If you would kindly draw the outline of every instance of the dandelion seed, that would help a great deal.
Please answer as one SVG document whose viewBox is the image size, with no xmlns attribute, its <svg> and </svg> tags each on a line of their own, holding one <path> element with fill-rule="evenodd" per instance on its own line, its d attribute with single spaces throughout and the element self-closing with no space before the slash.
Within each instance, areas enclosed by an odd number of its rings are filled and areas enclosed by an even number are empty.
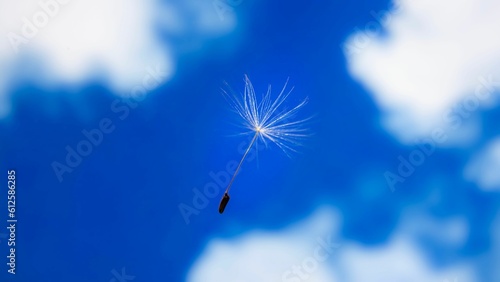
<svg viewBox="0 0 500 282">
<path fill-rule="evenodd" d="M 223 213 L 226 206 L 230 198 L 229 191 L 238 173 L 245 158 L 257 140 L 261 140 L 266 146 L 269 142 L 275 144 L 289 156 L 291 152 L 296 152 L 295 146 L 302 144 L 300 140 L 308 136 L 307 131 L 303 124 L 310 118 L 297 120 L 293 120 L 297 113 L 307 102 L 307 98 L 294 107 L 287 109 L 283 104 L 293 90 L 293 87 L 287 91 L 288 79 L 275 100 L 271 100 L 271 86 L 269 86 L 266 93 L 258 103 L 255 91 L 248 77 L 245 75 L 245 87 L 243 97 L 232 96 L 225 92 L 227 98 L 237 114 L 243 119 L 244 125 L 249 131 L 243 134 L 253 134 L 253 138 L 241 159 L 227 187 L 219 206 L 219 213 Z"/>
</svg>

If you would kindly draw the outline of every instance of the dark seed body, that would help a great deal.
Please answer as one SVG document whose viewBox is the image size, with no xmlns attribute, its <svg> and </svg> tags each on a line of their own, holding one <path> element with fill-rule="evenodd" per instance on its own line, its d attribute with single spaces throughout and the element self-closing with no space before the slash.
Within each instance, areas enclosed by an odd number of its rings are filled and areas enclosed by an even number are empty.
<svg viewBox="0 0 500 282">
<path fill-rule="evenodd" d="M 219 207 L 219 212 L 221 215 L 224 211 L 226 206 L 230 199 L 230 195 L 229 197 L 228 193 L 225 193 L 222 199 L 221 200 Z"/>
</svg>

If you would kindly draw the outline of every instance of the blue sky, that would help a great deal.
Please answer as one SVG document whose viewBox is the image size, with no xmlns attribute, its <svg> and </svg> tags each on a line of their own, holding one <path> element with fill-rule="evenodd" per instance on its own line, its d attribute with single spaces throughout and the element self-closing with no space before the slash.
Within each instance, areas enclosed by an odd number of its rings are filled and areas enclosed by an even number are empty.
<svg viewBox="0 0 500 282">
<path fill-rule="evenodd" d="M 7 274 L 7 232 L 0 233 L 1 275 L 13 281 L 327 281 L 496 281 L 500 275 L 493 265 L 500 255 L 499 172 L 498 102 L 500 43 L 495 35 L 500 23 L 495 15 L 500 6 L 492 0 L 455 2 L 403 1 L 396 3 L 384 1 L 267 3 L 262 1 L 207 1 L 81 2 L 46 1 L 15 4 L 0 1 L 3 40 L 0 45 L 0 169 L 16 170 L 16 275 Z M 232 187 L 230 201 L 223 216 L 216 211 L 232 164 L 239 161 L 252 136 L 241 136 L 241 122 L 220 91 L 228 84 L 237 95 L 244 90 L 244 75 L 248 75 L 259 96 L 271 85 L 275 96 L 287 80 L 294 89 L 284 106 L 290 108 L 308 96 L 309 101 L 299 116 L 314 116 L 308 126 L 310 135 L 290 158 L 273 144 L 250 153 Z M 1 191 L 7 195 L 7 175 Z"/>
</svg>

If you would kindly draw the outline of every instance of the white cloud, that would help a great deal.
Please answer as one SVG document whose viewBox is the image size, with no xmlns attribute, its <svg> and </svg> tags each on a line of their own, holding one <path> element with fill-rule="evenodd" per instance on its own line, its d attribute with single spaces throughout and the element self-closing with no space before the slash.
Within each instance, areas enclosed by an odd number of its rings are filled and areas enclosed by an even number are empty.
<svg viewBox="0 0 500 282">
<path fill-rule="evenodd" d="M 357 243 L 343 244 L 340 260 L 340 268 L 345 274 L 345 281 L 351 282 L 364 281 L 379 281 L 396 282 L 400 281 L 417 282 L 424 281 L 447 282 L 477 282 L 472 261 L 464 261 L 444 267 L 438 267 L 432 264 L 432 252 L 426 252 L 425 244 L 419 243 L 419 239 L 423 238 L 453 252 L 462 248 L 466 244 L 469 233 L 469 229 L 466 219 L 462 217 L 443 219 L 436 219 L 417 209 L 410 208 L 403 213 L 400 226 L 394 231 L 392 236 L 385 244 L 374 246 L 364 246 Z"/>
<path fill-rule="evenodd" d="M 335 231 L 338 224 L 337 214 L 330 210 L 320 210 L 305 221 L 279 232 L 251 232 L 230 240 L 214 239 L 210 242 L 202 254 L 195 263 L 189 273 L 187 282 L 253 282 L 257 281 L 266 282 L 286 281 L 291 282 L 303 281 L 300 276 L 307 277 L 307 282 L 339 281 L 330 270 L 331 264 L 330 256 L 334 256 L 339 247 L 336 243 L 334 237 L 330 237 Z M 324 244 L 330 245 L 330 250 L 325 250 Z M 316 257 L 315 252 L 318 248 L 323 248 L 317 252 L 320 257 Z"/>
<path fill-rule="evenodd" d="M 491 262 L 496 262 L 500 261 L 500 210 L 496 216 L 492 223 L 491 229 L 491 233 L 492 242 L 491 253 L 487 254 L 484 258 L 484 262 L 487 267 L 489 273 L 488 274 L 496 278 L 500 277 L 500 268 L 496 267 L 491 267 Z"/>
<path fill-rule="evenodd" d="M 496 281 L 500 276 L 500 268 L 496 267 L 499 260 L 500 262 L 500 212 L 498 210 L 490 223 L 488 219 L 485 227 L 488 227 L 489 233 L 489 240 L 488 249 L 481 253 L 476 256 L 476 259 L 481 268 L 480 281 Z M 484 222 L 481 224 L 485 224 Z"/>
<path fill-rule="evenodd" d="M 484 190 L 490 191 L 493 190 L 500 190 L 500 137 L 492 141 L 475 156 L 474 156 L 465 169 L 464 173 L 466 178 L 477 183 L 478 186 Z"/>
<path fill-rule="evenodd" d="M 340 238 L 338 214 L 325 207 L 303 221 L 293 226 L 277 232 L 249 232 L 233 239 L 212 239 L 189 271 L 187 279 L 188 282 L 236 281 L 241 282 L 251 281 L 316 282 L 348 282 L 373 281 L 396 282 L 400 281 L 471 282 L 476 281 L 472 266 L 466 262 L 439 269 L 430 263 L 426 254 L 413 238 L 423 234 L 435 235 L 444 230 L 439 224 L 443 223 L 445 235 L 453 238 L 450 246 L 461 246 L 468 231 L 460 218 L 438 223 L 428 218 L 413 216 L 408 222 L 419 219 L 417 224 L 404 224 L 386 244 L 375 246 L 366 246 Z M 320 260 L 315 251 L 323 245 L 318 242 L 318 237 L 330 242 L 334 249 L 325 259 Z M 313 265 L 314 258 L 317 264 L 316 268 L 310 271 L 306 268 Z M 321 249 L 319 255 L 328 254 Z M 440 242 L 443 238 L 439 237 L 434 238 Z"/>
<path fill-rule="evenodd" d="M 341 267 L 346 273 L 344 281 L 354 282 L 358 281 L 391 282 L 406 281 L 411 282 L 430 281 L 443 282 L 447 281 L 468 282 L 472 282 L 476 281 L 469 266 L 465 265 L 458 265 L 448 269 L 440 270 L 436 270 L 431 267 L 426 260 L 424 255 L 408 238 L 400 237 L 395 237 L 388 245 L 372 248 L 353 244 L 347 247 L 341 258 Z"/>
<path fill-rule="evenodd" d="M 105 77 L 109 87 L 119 95 L 128 95 L 133 86 L 140 85 L 148 67 L 159 67 L 170 76 L 174 73 L 176 56 L 184 52 L 185 45 L 179 44 L 182 40 L 193 43 L 198 49 L 206 39 L 225 34 L 235 27 L 235 16 L 231 13 L 226 14 L 224 20 L 220 19 L 210 1 L 171 1 L 163 3 L 156 0 L 135 1 L 57 0 L 44 0 L 14 1 L 0 0 L 0 33 L 2 37 L 0 41 L 0 81 L 8 81 L 12 84 L 28 81 L 34 81 L 43 85 L 77 83 L 85 83 L 88 79 Z M 0 117 L 5 116 L 9 111 L 8 84 L 0 86 Z M 40 66 L 35 75 L 23 76 L 23 71 L 33 69 L 33 65 Z M 158 31 L 168 38 L 167 42 L 161 42 Z"/>
<path fill-rule="evenodd" d="M 441 127 L 451 130 L 459 129 L 469 119 L 477 108 L 476 102 L 491 106 L 494 100 L 491 95 L 500 85 L 500 44 L 500 37 L 495 35 L 500 28 L 500 2 L 493 0 L 438 1 L 426 0 L 404 0 L 396 2 L 396 7 L 386 12 L 384 18 L 376 23 L 375 18 L 379 18 L 380 14 L 373 12 L 374 20 L 359 30 L 347 40 L 345 45 L 349 71 L 353 77 L 360 81 L 373 96 L 376 102 L 384 112 L 383 125 L 401 141 L 407 143 L 413 142 L 417 138 L 428 137 L 433 129 Z M 484 80 L 490 77 L 495 82 L 485 86 Z M 382 25 L 384 34 L 379 30 Z M 466 108 L 461 111 L 458 107 Z M 477 130 L 470 131 L 477 134 Z"/>
</svg>

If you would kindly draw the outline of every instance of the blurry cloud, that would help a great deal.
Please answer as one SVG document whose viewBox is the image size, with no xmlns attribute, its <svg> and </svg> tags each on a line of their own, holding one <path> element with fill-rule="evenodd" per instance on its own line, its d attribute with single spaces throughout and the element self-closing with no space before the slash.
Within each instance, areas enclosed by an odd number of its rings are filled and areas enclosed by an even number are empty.
<svg viewBox="0 0 500 282">
<path fill-rule="evenodd" d="M 446 281 L 469 282 L 475 281 L 472 270 L 467 265 L 458 265 L 448 269 L 440 270 L 433 269 L 426 258 L 423 252 L 413 243 L 404 237 L 396 237 L 388 244 L 383 246 L 371 247 L 364 247 L 360 245 L 352 244 L 346 247 L 341 258 L 341 268 L 345 274 L 345 281 L 353 282 L 358 281 L 385 281 L 389 282 L 406 281 L 410 282 L 431 281 L 443 282 Z"/>
<path fill-rule="evenodd" d="M 408 210 L 402 214 L 400 226 L 394 231 L 386 243 L 375 246 L 362 245 L 355 242 L 344 244 L 341 252 L 339 269 L 344 273 L 345 281 L 351 282 L 362 281 L 386 281 L 391 282 L 403 281 L 470 282 L 476 282 L 475 269 L 472 261 L 460 260 L 449 265 L 432 264 L 441 261 L 434 257 L 432 247 L 422 242 L 426 242 L 440 246 L 439 255 L 443 255 L 445 251 L 448 258 L 454 253 L 463 248 L 469 235 L 469 227 L 464 217 L 458 217 L 445 219 L 429 216 L 426 211 L 415 207 Z"/>
<path fill-rule="evenodd" d="M 481 279 L 478 279 L 478 281 L 497 281 L 500 276 L 500 268 L 496 266 L 500 260 L 500 211 L 497 211 L 493 218 L 491 222 L 487 223 L 489 232 L 489 236 L 490 240 L 488 240 L 489 244 L 489 248 L 487 250 L 476 257 L 478 263 L 481 267 L 481 271 L 479 274 Z"/>
<path fill-rule="evenodd" d="M 339 281 L 331 271 L 331 261 L 327 258 L 335 256 L 338 249 L 343 247 L 336 244 L 334 235 L 336 231 L 339 221 L 337 213 L 328 209 L 322 209 L 304 221 L 279 232 L 273 232 L 253 231 L 236 238 L 228 240 L 214 239 L 209 243 L 190 271 L 187 278 L 187 282 L 222 282 L 229 281 L 250 282 L 259 281 L 266 282 L 287 281 L 294 282 L 303 280 L 300 276 L 310 282 Z"/>
<path fill-rule="evenodd" d="M 443 247 L 447 247 L 454 250 L 458 250 L 464 247 L 470 234 L 470 229 L 469 224 L 464 217 L 449 218 L 443 219 L 426 216 L 422 213 L 411 216 L 411 220 L 408 220 L 408 223 L 404 224 L 404 229 L 406 234 L 411 234 L 413 237 L 429 239 Z"/>
<path fill-rule="evenodd" d="M 487 191 L 496 190 L 500 190 L 500 138 L 496 138 L 488 143 L 479 153 L 474 156 L 465 169 L 464 173 L 466 178 L 477 183 L 480 188 Z"/>
<path fill-rule="evenodd" d="M 491 233 L 492 242 L 491 253 L 484 257 L 484 261 L 487 267 L 486 268 L 489 273 L 486 274 L 496 278 L 500 277 L 500 268 L 496 267 L 496 262 L 500 261 L 500 212 L 498 212 L 494 220 L 490 229 Z"/>
<path fill-rule="evenodd" d="M 427 137 L 434 128 L 439 127 L 456 129 L 470 117 L 473 111 L 483 106 L 492 106 L 496 100 L 491 94 L 499 89 L 500 83 L 500 37 L 495 35 L 500 28 L 500 2 L 493 0 L 438 1 L 424 0 L 420 1 L 402 0 L 395 2 L 395 6 L 388 11 L 376 12 L 372 11 L 373 21 L 367 23 L 365 29 L 359 29 L 347 39 L 344 46 L 351 75 L 361 82 L 372 95 L 379 106 L 384 112 L 383 125 L 403 143 L 412 143 L 418 138 Z M 449 136 L 460 138 L 459 134 Z M 468 130 L 474 133 L 478 130 Z"/>
<path fill-rule="evenodd" d="M 0 81 L 9 81 L 0 86 L 0 117 L 4 117 L 9 111 L 9 86 L 27 81 L 36 82 L 42 85 L 84 83 L 90 79 L 98 78 L 105 81 L 111 89 L 119 95 L 128 95 L 132 86 L 141 85 L 147 66 L 156 66 L 171 77 L 175 69 L 176 57 L 194 49 L 186 50 L 184 42 L 190 42 L 199 49 L 205 40 L 225 34 L 235 27 L 235 14 L 228 14 L 222 22 L 210 1 L 166 1 L 162 2 L 154 0 L 136 1 L 113 1 L 41 0 L 17 1 L 0 0 L 0 62 Z M 167 40 L 159 38 L 161 33 Z"/>
<path fill-rule="evenodd" d="M 462 246 L 469 231 L 461 218 L 438 222 L 430 218 L 415 214 L 407 216 L 409 220 L 396 230 L 386 243 L 375 246 L 366 246 L 341 237 L 339 215 L 330 208 L 322 208 L 303 221 L 278 232 L 260 232 L 252 231 L 232 239 L 214 239 L 210 241 L 189 272 L 187 282 L 234 281 L 272 281 L 295 282 L 305 281 L 334 282 L 383 281 L 387 282 L 408 281 L 431 281 L 442 282 L 446 281 L 469 282 L 475 281 L 473 266 L 467 262 L 438 267 L 432 264 L 428 254 L 423 246 L 417 243 L 417 237 L 428 234 L 439 242 L 446 242 L 446 236 L 450 236 L 452 241 L 448 245 L 454 247 Z M 315 253 L 315 249 L 323 245 L 318 243 L 318 238 L 325 238 L 335 246 L 330 255 L 323 261 L 318 261 L 314 271 L 308 271 L 307 267 Z M 415 218 L 417 223 L 413 224 Z"/>
</svg>

